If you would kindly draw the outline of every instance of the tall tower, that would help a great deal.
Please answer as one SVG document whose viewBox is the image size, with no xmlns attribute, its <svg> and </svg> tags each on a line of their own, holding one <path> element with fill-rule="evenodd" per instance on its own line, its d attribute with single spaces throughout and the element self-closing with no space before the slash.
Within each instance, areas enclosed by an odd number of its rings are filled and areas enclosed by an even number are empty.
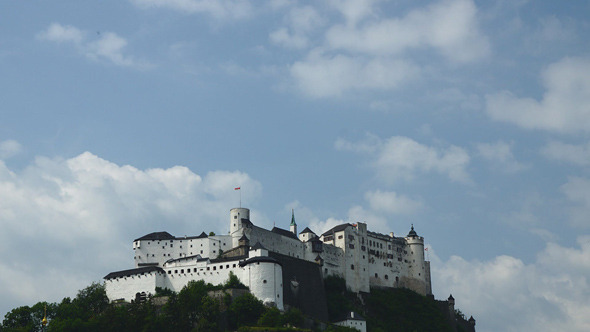
<svg viewBox="0 0 590 332">
<path fill-rule="evenodd" d="M 413 224 L 411 229 L 405 239 L 409 247 L 410 252 L 408 257 L 409 261 L 409 277 L 413 279 L 417 280 L 421 283 L 415 286 L 418 288 L 413 290 L 426 296 L 430 291 L 430 286 L 427 282 L 431 279 L 427 275 L 430 271 L 426 269 L 426 266 L 424 254 L 424 238 L 418 235 L 414 229 Z"/>
<path fill-rule="evenodd" d="M 290 227 L 290 231 L 297 236 L 298 236 L 297 229 L 297 225 L 295 221 L 294 212 L 293 208 L 292 211 L 292 217 Z"/>
<path fill-rule="evenodd" d="M 230 235 L 234 235 L 234 233 L 241 229 L 242 225 L 241 220 L 245 219 L 249 220 L 249 209 L 245 208 L 234 208 L 230 210 Z"/>
</svg>

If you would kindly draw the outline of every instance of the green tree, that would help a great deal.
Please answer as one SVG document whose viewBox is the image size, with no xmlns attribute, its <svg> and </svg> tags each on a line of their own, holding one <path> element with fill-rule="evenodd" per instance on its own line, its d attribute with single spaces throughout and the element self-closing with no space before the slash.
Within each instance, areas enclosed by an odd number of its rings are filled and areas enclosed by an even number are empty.
<svg viewBox="0 0 590 332">
<path fill-rule="evenodd" d="M 282 327 L 284 324 L 284 318 L 280 311 L 276 308 L 272 307 L 274 308 L 268 308 L 257 321 L 257 326 L 266 327 Z"/>
<path fill-rule="evenodd" d="M 230 320 L 233 326 L 237 328 L 243 325 L 254 326 L 258 320 L 265 310 L 263 303 L 251 294 L 247 293 L 235 299 L 230 306 L 229 309 Z"/>
</svg>

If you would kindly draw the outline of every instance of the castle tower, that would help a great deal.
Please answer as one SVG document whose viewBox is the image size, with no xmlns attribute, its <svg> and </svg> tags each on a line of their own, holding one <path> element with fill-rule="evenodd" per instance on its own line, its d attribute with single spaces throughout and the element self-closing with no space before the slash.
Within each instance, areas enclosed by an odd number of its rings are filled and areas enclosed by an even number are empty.
<svg viewBox="0 0 590 332">
<path fill-rule="evenodd" d="M 425 295 L 429 293 L 431 288 L 428 282 L 431 278 L 426 274 L 429 273 L 429 268 L 427 271 L 424 254 L 424 238 L 418 235 L 412 224 L 411 229 L 407 236 L 405 238 L 409 248 L 408 258 L 409 262 L 409 277 L 419 282 L 414 287 L 410 287 L 419 293 Z"/>
<path fill-rule="evenodd" d="M 294 215 L 294 211 L 292 208 L 292 217 L 290 227 L 290 231 L 296 236 L 298 235 L 297 230 L 297 225 L 295 221 Z"/>
<path fill-rule="evenodd" d="M 246 208 L 240 208 L 242 207 L 238 208 L 234 208 L 230 210 L 230 235 L 235 235 L 233 234 L 242 228 L 242 219 L 244 219 L 249 220 L 249 216 L 250 210 Z"/>
</svg>

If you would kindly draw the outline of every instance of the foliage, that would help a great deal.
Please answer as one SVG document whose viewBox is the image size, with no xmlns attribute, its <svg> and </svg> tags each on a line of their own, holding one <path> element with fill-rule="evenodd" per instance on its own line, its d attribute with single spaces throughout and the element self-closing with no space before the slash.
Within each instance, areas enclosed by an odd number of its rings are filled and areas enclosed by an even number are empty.
<svg viewBox="0 0 590 332">
<path fill-rule="evenodd" d="M 228 279 L 223 286 L 224 289 L 248 289 L 248 287 L 244 285 L 234 273 L 230 271 L 229 273 L 229 277 Z"/>
<path fill-rule="evenodd" d="M 175 292 L 167 288 L 155 287 L 155 293 L 154 297 L 165 296 L 170 296 Z"/>
<path fill-rule="evenodd" d="M 234 300 L 229 307 L 230 321 L 231 326 L 236 327 L 246 325 L 251 326 L 255 325 L 258 320 L 264 312 L 265 308 L 262 302 L 250 293 L 247 293 L 235 299 Z"/>
</svg>

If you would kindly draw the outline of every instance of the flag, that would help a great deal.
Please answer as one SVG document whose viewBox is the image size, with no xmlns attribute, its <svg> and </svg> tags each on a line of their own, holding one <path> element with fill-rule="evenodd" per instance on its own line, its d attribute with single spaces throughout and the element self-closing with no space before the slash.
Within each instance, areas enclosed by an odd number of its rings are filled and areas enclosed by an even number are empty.
<svg viewBox="0 0 590 332">
<path fill-rule="evenodd" d="M 240 187 L 236 187 L 236 188 L 233 189 L 235 190 L 240 190 L 241 188 Z"/>
<path fill-rule="evenodd" d="M 428 248 L 423 249 L 426 251 L 428 251 Z"/>
</svg>

